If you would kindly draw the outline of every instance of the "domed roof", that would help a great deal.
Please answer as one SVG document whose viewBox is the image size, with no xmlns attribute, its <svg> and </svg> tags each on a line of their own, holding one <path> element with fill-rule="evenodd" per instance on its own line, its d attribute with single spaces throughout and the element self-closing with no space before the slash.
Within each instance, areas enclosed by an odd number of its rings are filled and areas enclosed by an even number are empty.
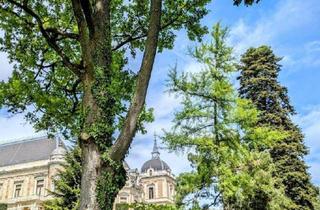
<svg viewBox="0 0 320 210">
<path fill-rule="evenodd" d="M 169 170 L 170 170 L 170 168 L 164 161 L 160 160 L 160 158 L 158 159 L 153 159 L 149 160 L 143 164 L 142 169 L 141 167 L 141 172 L 144 173 L 146 173 L 150 168 L 156 171 Z"/>
<path fill-rule="evenodd" d="M 66 149 L 64 149 L 64 148 L 59 146 L 58 148 L 57 146 L 56 150 L 55 148 L 51 154 L 52 156 L 65 155 L 66 153 Z"/>
<path fill-rule="evenodd" d="M 55 149 L 52 152 L 50 156 L 52 161 L 53 160 L 64 159 L 65 154 L 66 156 L 67 150 L 66 151 L 65 147 L 63 143 L 60 139 L 56 139 L 56 144 L 57 144 Z"/>
<path fill-rule="evenodd" d="M 156 140 L 156 138 L 155 137 L 154 143 L 153 150 L 151 154 L 152 154 L 152 159 L 149 160 L 144 163 L 141 169 L 142 174 L 143 173 L 145 173 L 149 170 L 147 169 L 152 169 L 155 171 L 171 170 L 167 163 L 166 163 L 160 159 L 160 152 L 159 152 Z"/>
</svg>

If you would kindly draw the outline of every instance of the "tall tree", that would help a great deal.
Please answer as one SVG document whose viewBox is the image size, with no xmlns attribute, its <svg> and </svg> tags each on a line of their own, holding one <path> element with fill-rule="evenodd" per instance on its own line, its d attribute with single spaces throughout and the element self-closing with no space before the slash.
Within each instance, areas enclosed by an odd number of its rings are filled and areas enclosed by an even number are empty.
<svg viewBox="0 0 320 210">
<path fill-rule="evenodd" d="M 52 132 L 61 131 L 67 136 L 77 136 L 82 150 L 82 170 L 80 204 L 80 209 L 110 209 L 118 190 L 125 184 L 125 173 L 122 163 L 137 130 L 143 130 L 143 121 L 151 121 L 150 113 L 145 108 L 145 99 L 155 57 L 157 51 L 173 47 L 175 36 L 174 31 L 185 28 L 191 40 L 200 39 L 208 30 L 200 25 L 200 19 L 208 12 L 205 6 L 211 0 L 134 0 L 130 1 L 116 0 L 1 0 L 0 5 L 0 28 L 4 33 L 0 40 L 0 51 L 7 53 L 8 57 L 14 64 L 14 71 L 9 80 L 0 84 L 0 104 L 13 113 L 26 113 L 26 117 L 37 129 Z M 140 69 L 132 71 L 128 68 L 128 55 L 135 56 L 138 50 L 143 54 Z M 245 0 L 243 4 L 251 4 L 252 0 Z M 237 5 L 242 1 L 234 1 Z"/>
<path fill-rule="evenodd" d="M 242 55 L 240 68 L 241 73 L 238 78 L 240 82 L 240 86 L 239 90 L 241 97 L 252 100 L 256 107 L 260 110 L 259 121 L 259 125 L 265 125 L 283 129 L 290 134 L 285 140 L 275 144 L 270 153 L 276 166 L 276 170 L 274 177 L 281 179 L 285 187 L 286 194 L 296 205 L 293 209 L 316 209 L 318 192 L 314 185 L 311 183 L 310 176 L 307 171 L 308 168 L 303 159 L 308 152 L 303 140 L 304 138 L 300 128 L 292 122 L 291 118 L 295 113 L 294 107 L 290 104 L 287 89 L 279 83 L 278 78 L 281 67 L 279 63 L 282 59 L 275 55 L 270 47 L 266 46 L 262 46 L 257 48 L 250 48 Z"/>
<path fill-rule="evenodd" d="M 272 178 L 273 166 L 268 152 L 257 150 L 262 147 L 270 148 L 270 141 L 274 138 L 280 140 L 284 137 L 279 131 L 270 129 L 266 126 L 257 126 L 258 112 L 249 101 L 239 99 L 230 81 L 232 75 L 236 70 L 236 63 L 232 55 L 232 49 L 226 45 L 227 29 L 221 28 L 218 23 L 214 28 L 212 34 L 212 42 L 202 45 L 194 50 L 192 56 L 201 64 L 197 72 L 178 74 L 175 69 L 170 73 L 169 90 L 180 97 L 182 108 L 176 112 L 172 131 L 166 133 L 165 138 L 170 148 L 174 150 L 188 150 L 188 158 L 195 171 L 181 174 L 178 179 L 178 203 L 186 208 L 197 209 L 207 209 L 211 206 L 223 205 L 224 209 L 258 209 L 253 198 L 258 192 L 267 196 L 265 202 L 261 209 L 280 209 L 291 204 L 284 195 L 283 190 L 274 188 L 277 181 Z"/>
<path fill-rule="evenodd" d="M 81 151 L 78 145 L 67 152 L 65 158 L 65 162 L 63 165 L 63 170 L 61 169 L 58 174 L 54 179 L 54 190 L 48 192 L 56 198 L 47 201 L 44 205 L 46 210 L 75 210 L 79 209 L 80 203 L 80 195 L 81 173 Z"/>
</svg>

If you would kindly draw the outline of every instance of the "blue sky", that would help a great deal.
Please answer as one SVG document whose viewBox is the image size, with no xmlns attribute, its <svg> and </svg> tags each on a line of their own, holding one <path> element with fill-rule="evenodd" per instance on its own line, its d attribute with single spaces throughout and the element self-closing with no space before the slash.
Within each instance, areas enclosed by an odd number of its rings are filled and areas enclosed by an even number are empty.
<svg viewBox="0 0 320 210">
<path fill-rule="evenodd" d="M 209 6 L 210 14 L 203 19 L 202 23 L 210 27 L 218 21 L 230 28 L 230 36 L 228 41 L 234 48 L 237 57 L 249 47 L 254 47 L 265 44 L 272 47 L 277 55 L 283 57 L 282 63 L 283 67 L 280 76 L 281 83 L 288 88 L 291 101 L 298 113 L 293 119 L 302 129 L 305 135 L 305 141 L 310 150 L 310 154 L 306 158 L 314 182 L 320 186 L 320 81 L 320 5 L 317 0 L 306 0 L 302 1 L 294 0 L 262 0 L 259 4 L 252 7 L 234 7 L 231 0 L 215 0 Z M 127 159 L 129 164 L 132 168 L 140 168 L 144 161 L 150 158 L 154 132 L 161 135 L 161 129 L 170 129 L 173 111 L 179 108 L 178 100 L 167 94 L 165 84 L 168 70 L 177 63 L 180 71 L 198 71 L 200 66 L 187 56 L 187 49 L 197 44 L 189 41 L 185 35 L 184 31 L 179 31 L 175 46 L 171 51 L 167 50 L 157 56 L 147 98 L 147 104 L 155 108 L 155 121 L 147 125 L 148 134 L 143 136 L 138 134 L 135 139 Z M 26 124 L 22 115 L 9 117 L 5 110 L 0 110 L 0 131 L 2 141 L 36 135 L 30 125 Z M 184 155 L 168 153 L 163 149 L 160 156 L 170 165 L 175 174 L 191 169 Z M 0 79 L 5 79 L 10 75 L 11 69 L 4 54 L 0 54 Z M 131 64 L 131 68 L 137 68 L 140 60 L 136 60 Z"/>
</svg>

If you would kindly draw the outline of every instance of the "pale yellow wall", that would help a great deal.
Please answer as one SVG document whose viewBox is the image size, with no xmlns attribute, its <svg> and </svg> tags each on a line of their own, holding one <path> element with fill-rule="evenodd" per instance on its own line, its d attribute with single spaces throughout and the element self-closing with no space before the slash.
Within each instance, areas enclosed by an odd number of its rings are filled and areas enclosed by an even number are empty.
<svg viewBox="0 0 320 210">
<path fill-rule="evenodd" d="M 3 185 L 0 195 L 0 203 L 9 203 L 9 210 L 25 210 L 22 208 L 27 207 L 31 210 L 37 210 L 43 201 L 53 198 L 45 191 L 41 197 L 35 195 L 36 182 L 35 178 L 41 175 L 44 179 L 45 188 L 53 191 L 53 178 L 57 175 L 58 171 L 62 169 L 61 162 L 50 162 L 50 160 L 46 160 L 42 161 L 37 161 L 29 163 L 16 165 L 5 167 L 0 167 L 0 181 Z M 169 186 L 173 185 L 173 192 L 175 189 L 175 181 L 173 176 L 168 172 L 155 172 L 157 173 L 147 174 L 138 174 L 136 182 L 134 186 L 132 185 L 131 180 L 128 180 L 125 187 L 120 191 L 114 203 L 119 203 L 121 194 L 126 194 L 128 203 L 134 203 L 136 199 L 138 202 L 155 203 L 163 204 L 168 203 L 173 203 L 174 194 L 170 195 Z M 15 181 L 23 181 L 22 192 L 21 197 L 17 198 L 13 198 L 14 192 L 14 185 Z M 153 184 L 155 188 L 155 199 L 149 200 L 148 197 L 148 185 Z"/>
<path fill-rule="evenodd" d="M 166 204 L 173 203 L 174 201 L 174 195 L 169 193 L 169 187 L 170 185 L 175 186 L 175 180 L 171 173 L 164 171 L 160 172 L 153 172 L 151 176 L 149 173 L 142 174 L 140 180 L 140 182 L 143 187 L 145 197 L 144 201 L 148 203 L 153 203 Z M 155 189 L 155 194 L 154 199 L 149 199 L 149 194 L 148 196 L 149 190 L 149 186 L 152 186 L 150 185 L 154 185 Z M 174 192 L 174 187 L 173 190 Z"/>
<path fill-rule="evenodd" d="M 45 160 L 43 161 L 37 161 L 29 163 L 16 165 L 5 167 L 0 167 L 0 181 L 3 185 L 0 195 L 0 203 L 8 203 L 9 210 L 13 209 L 18 210 L 28 207 L 31 210 L 38 210 L 41 203 L 46 200 L 53 198 L 49 195 L 47 190 L 52 190 L 52 177 L 54 177 L 58 171 L 58 168 L 62 168 L 60 164 L 54 164 L 50 165 L 50 160 Z M 36 195 L 36 182 L 39 177 L 44 179 L 44 189 L 41 196 Z M 14 198 L 15 185 L 14 184 L 18 181 L 22 181 L 22 187 L 21 196 L 17 198 Z"/>
</svg>

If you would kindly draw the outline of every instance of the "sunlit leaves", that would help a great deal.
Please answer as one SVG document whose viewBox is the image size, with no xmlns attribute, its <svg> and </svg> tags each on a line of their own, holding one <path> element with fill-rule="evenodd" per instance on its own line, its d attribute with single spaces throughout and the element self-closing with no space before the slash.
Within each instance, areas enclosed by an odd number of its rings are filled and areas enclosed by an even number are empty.
<svg viewBox="0 0 320 210">
<path fill-rule="evenodd" d="M 196 209 L 201 207 L 222 205 L 227 208 L 236 209 L 252 209 L 258 192 L 267 196 L 269 200 L 264 205 L 265 209 L 273 209 L 277 205 L 284 207 L 287 201 L 280 186 L 277 190 L 274 186 L 279 183 L 272 178 L 274 166 L 268 152 L 260 152 L 262 148 L 269 150 L 276 140 L 281 141 L 287 136 L 285 132 L 267 127 L 258 126 L 259 112 L 250 101 L 238 98 L 230 79 L 236 70 L 236 63 L 233 57 L 231 48 L 226 45 L 227 30 L 218 24 L 213 27 L 212 36 L 212 41 L 207 44 L 203 44 L 194 50 L 192 56 L 200 63 L 198 71 L 179 74 L 175 68 L 169 74 L 170 79 L 168 85 L 170 92 L 179 96 L 182 100 L 182 108 L 175 113 L 174 126 L 171 131 L 165 132 L 165 139 L 171 150 L 188 152 L 188 158 L 194 171 L 182 174 L 178 179 L 178 191 L 177 200 L 178 204 L 187 208 Z M 273 199 L 274 196 L 280 196 L 281 200 Z"/>
</svg>

